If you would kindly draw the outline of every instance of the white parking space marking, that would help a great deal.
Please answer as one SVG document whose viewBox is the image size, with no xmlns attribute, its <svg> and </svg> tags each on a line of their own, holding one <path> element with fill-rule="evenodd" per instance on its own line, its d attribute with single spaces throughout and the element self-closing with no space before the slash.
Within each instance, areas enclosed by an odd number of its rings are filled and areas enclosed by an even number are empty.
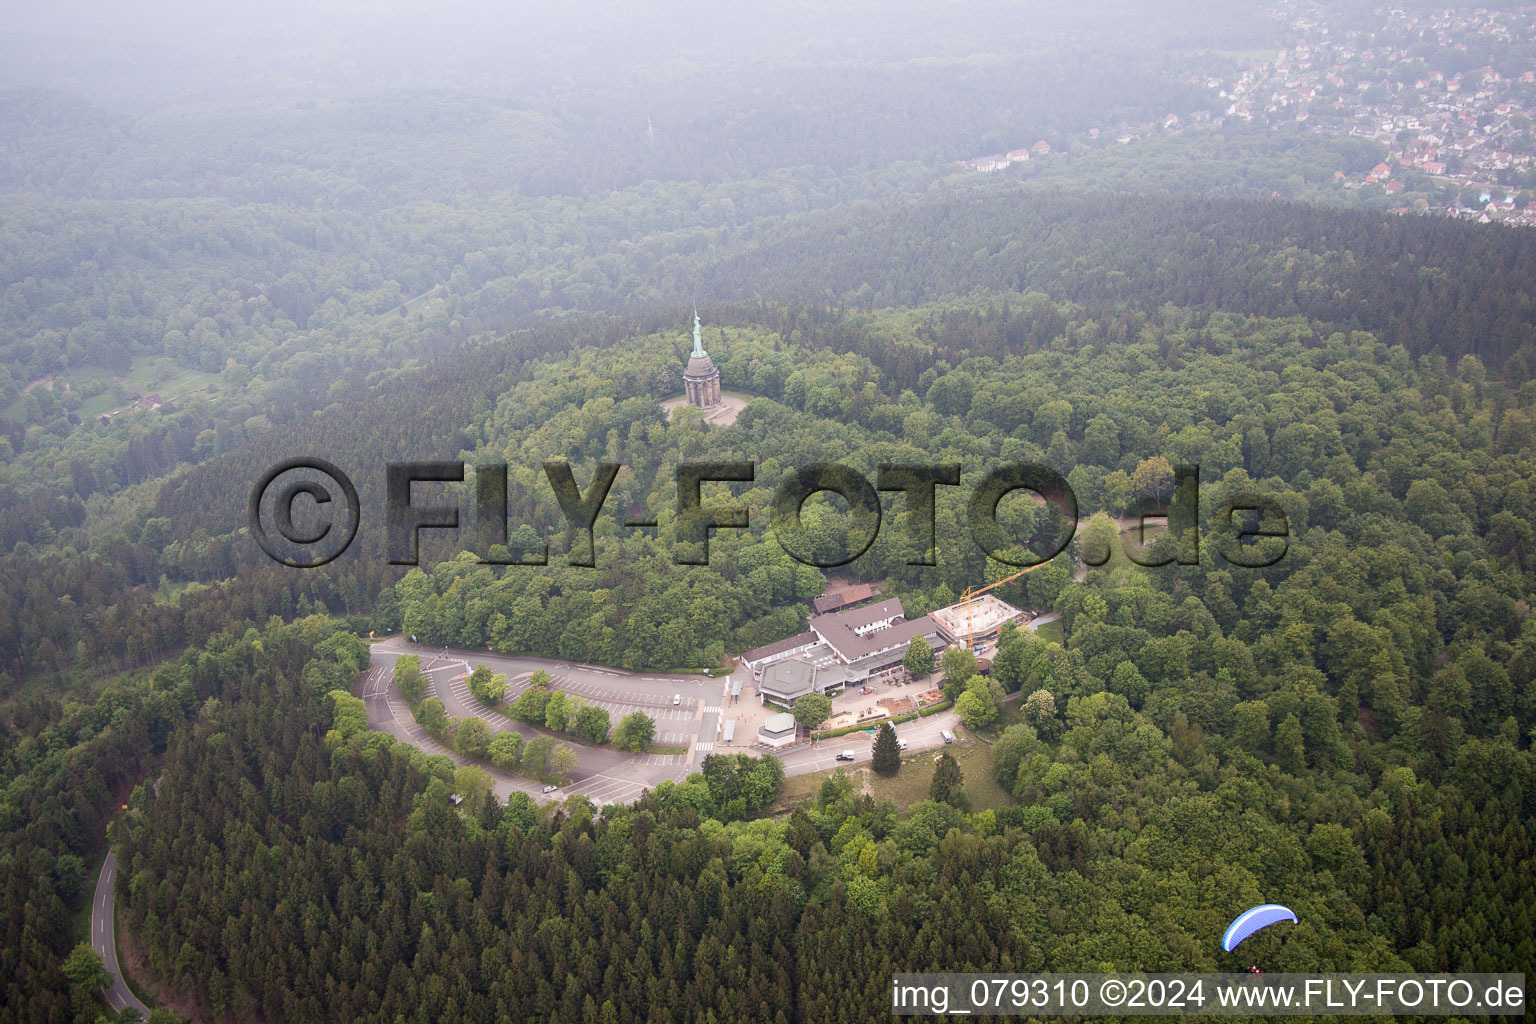
<svg viewBox="0 0 1536 1024">
<path fill-rule="evenodd" d="M 624 779 L 598 774 L 562 791 L 563 793 L 580 795 L 601 804 L 633 802 L 648 786 L 630 779 Z"/>
</svg>

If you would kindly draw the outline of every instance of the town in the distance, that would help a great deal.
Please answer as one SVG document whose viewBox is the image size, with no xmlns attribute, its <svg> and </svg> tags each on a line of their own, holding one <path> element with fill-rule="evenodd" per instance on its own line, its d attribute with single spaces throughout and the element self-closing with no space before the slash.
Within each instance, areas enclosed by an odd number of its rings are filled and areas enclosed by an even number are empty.
<svg viewBox="0 0 1536 1024">
<path fill-rule="evenodd" d="M 1423 993 L 1350 1011 L 1514 1020 L 1536 955 L 1536 0 L 639 0 L 633 3 L 81 1 L 14 5 L 0 21 L 0 1024 L 843 1024 L 990 1015 L 1069 1021 L 1283 1009 L 1323 1020 L 1349 991 Z"/>
<path fill-rule="evenodd" d="M 969 171 L 998 172 L 1065 151 L 1219 133 L 1229 124 L 1259 127 L 1271 132 L 1306 132 L 1353 138 L 1374 144 L 1381 158 L 1368 168 L 1332 168 L 1318 185 L 1319 196 L 1402 214 L 1414 213 L 1536 227 L 1536 135 L 1531 114 L 1536 105 L 1536 8 L 1459 7 L 1429 10 L 1388 7 L 1346 15 L 1309 0 L 1292 0 L 1271 9 L 1290 45 L 1275 52 L 1233 57 L 1231 67 L 1193 70 L 1190 106 L 1153 121 L 1094 126 L 1065 138 L 1039 139 L 1004 152 L 961 162 Z"/>
</svg>

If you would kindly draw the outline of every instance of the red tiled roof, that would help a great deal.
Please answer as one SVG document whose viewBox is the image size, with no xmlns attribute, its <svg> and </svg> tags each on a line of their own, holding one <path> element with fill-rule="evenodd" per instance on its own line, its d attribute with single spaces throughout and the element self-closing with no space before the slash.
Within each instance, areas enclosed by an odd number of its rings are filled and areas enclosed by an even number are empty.
<svg viewBox="0 0 1536 1024">
<path fill-rule="evenodd" d="M 826 593 L 814 599 L 812 603 L 814 612 L 819 615 L 855 604 L 875 596 L 875 589 L 870 584 L 857 584 L 840 590 Z"/>
</svg>

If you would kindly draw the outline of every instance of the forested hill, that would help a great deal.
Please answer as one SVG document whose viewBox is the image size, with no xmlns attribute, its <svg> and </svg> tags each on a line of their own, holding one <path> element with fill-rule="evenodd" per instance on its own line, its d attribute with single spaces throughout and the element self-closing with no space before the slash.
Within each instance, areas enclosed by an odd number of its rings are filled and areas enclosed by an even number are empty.
<svg viewBox="0 0 1536 1024">
<path fill-rule="evenodd" d="M 877 390 L 852 402 L 898 435 L 903 391 L 910 390 L 944 416 L 966 409 L 936 379 L 969 359 L 1008 360 L 1033 353 L 1150 342 L 1165 365 L 1230 350 L 1234 321 L 1213 320 L 1216 311 L 1302 315 L 1302 328 L 1238 328 L 1295 339 L 1297 359 L 1351 324 L 1397 343 L 1407 357 L 1478 354 L 1492 385 L 1488 414 L 1497 418 L 1536 371 L 1530 348 L 1536 236 L 1495 227 L 1319 210 L 1287 204 L 1021 193 L 935 197 L 891 210 L 813 212 L 700 252 L 644 260 L 622 276 L 605 269 L 606 255 L 572 274 L 550 273 L 540 288 L 495 279 L 451 291 L 434 317 L 458 317 L 479 331 L 557 309 L 661 305 L 658 294 L 688 295 L 696 280 L 708 314 L 763 340 L 720 350 L 728 384 L 824 415 L 846 401 L 825 402 L 820 389 L 785 391 L 797 368 L 802 383 L 816 378 L 802 361 L 852 354 L 868 362 L 835 385 Z M 15 539 L 59 536 L 57 551 L 19 550 L 0 559 L 0 577 L 11 580 L 0 603 L 0 665 L 13 679 L 97 663 L 129 664 L 209 634 L 235 606 L 260 618 L 321 604 L 338 611 L 367 612 L 389 576 L 366 533 L 356 554 L 359 575 L 337 591 L 324 573 L 286 582 L 238 532 L 253 466 L 322 448 L 355 460 L 456 454 L 476 409 L 492 408 L 527 354 L 554 348 L 615 345 L 682 321 L 682 308 L 635 314 L 602 314 L 526 329 L 505 342 L 467 348 L 393 384 L 350 373 L 332 383 L 320 369 L 334 365 L 301 355 L 289 370 L 326 409 L 271 426 L 248 402 L 232 406 L 241 421 L 223 423 L 206 407 L 158 411 L 133 430 L 88 426 L 61 443 L 50 431 L 16 429 L 15 442 L 35 464 L 60 478 L 24 491 L 20 475 L 0 496 L 39 513 Z M 626 357 L 623 379 L 607 386 L 614 399 L 657 399 L 680 390 L 681 348 L 659 345 L 643 358 Z M 112 513 L 122 526 L 82 526 L 93 490 L 162 474 L 180 461 L 212 458 L 152 497 Z M 160 603 L 145 584 L 224 581 L 240 573 L 247 586 L 188 595 L 179 603 Z M 1086 440 L 1086 419 L 1067 421 L 1062 448 L 1048 449 L 1049 432 L 1033 439 L 1041 454 L 1067 457 Z M 1242 359 L 1279 372 L 1290 349 L 1243 346 Z M 556 379 L 540 395 L 589 400 L 603 390 Z M 985 429 L 1008 433 L 1028 409 L 982 413 Z M 851 308 L 916 305 L 927 296 L 943 297 L 918 311 L 848 312 Z M 708 305 L 744 292 L 758 297 L 731 307 Z M 363 476 L 364 493 L 377 508 L 374 475 Z M 1243 383 L 1259 401 L 1266 385 L 1256 378 Z M 410 332 L 417 321 L 394 317 L 396 331 Z M 1137 457 L 1155 453 L 1149 437 Z"/>
<path fill-rule="evenodd" d="M 1452 359 L 1471 352 L 1492 367 L 1504 367 L 1515 382 L 1536 376 L 1536 327 L 1536 233 L 1453 221 L 1395 217 L 1290 203 L 988 189 L 975 195 L 914 202 L 838 217 L 726 255 L 700 272 L 712 294 L 724 297 L 796 297 L 868 306 L 912 305 L 976 291 L 1034 291 L 1094 307 L 1124 302 L 1148 309 L 1165 304 L 1266 316 L 1300 315 L 1346 329 L 1364 329 L 1419 356 L 1434 351 Z"/>
<path fill-rule="evenodd" d="M 937 797 L 901 813 L 833 775 L 811 800 L 779 820 L 723 821 L 718 808 L 737 796 L 715 757 L 683 785 L 667 782 L 638 804 L 594 813 L 580 801 L 540 809 L 523 793 L 455 808 L 453 763 L 343 723 L 324 694 L 356 673 L 359 642 L 320 617 L 215 638 L 207 647 L 25 739 L 6 760 L 4 821 L 37 818 L 1 856 L 6 978 L 0 1021 L 63 1021 L 92 998 L 56 966 L 69 942 L 66 908 L 99 841 L 99 829 L 109 785 L 122 790 L 153 753 L 166 752 L 117 823 L 120 927 L 144 946 L 152 978 L 204 1012 L 244 1019 L 431 1022 L 530 1019 L 584 1024 L 861 1021 L 887 1018 L 892 971 L 1236 970 L 1257 955 L 1274 971 L 1528 970 L 1534 958 L 1530 755 L 1512 734 L 1459 743 L 1451 765 L 1426 777 L 1355 726 L 1339 737 L 1331 702 L 1301 684 L 1238 705 L 1229 737 L 1178 718 L 1163 728 L 1119 693 L 1099 692 L 1001 732 L 992 757 L 1000 781 L 1019 802 L 974 813 Z M 1300 910 L 1302 925 L 1228 955 L 1214 941 L 1232 905 L 1275 897 Z M 1290 708 L 1273 735 L 1265 711 Z"/>
</svg>

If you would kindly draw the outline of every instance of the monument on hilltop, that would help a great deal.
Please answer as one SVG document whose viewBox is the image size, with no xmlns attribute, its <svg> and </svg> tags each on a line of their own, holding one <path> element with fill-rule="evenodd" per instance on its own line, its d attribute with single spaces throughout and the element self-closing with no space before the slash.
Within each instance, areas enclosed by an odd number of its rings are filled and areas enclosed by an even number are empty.
<svg viewBox="0 0 1536 1024">
<path fill-rule="evenodd" d="M 720 373 L 702 345 L 700 320 L 695 309 L 693 331 L 693 349 L 684 371 L 685 394 L 687 402 L 701 409 L 713 409 L 721 404 Z"/>
</svg>

